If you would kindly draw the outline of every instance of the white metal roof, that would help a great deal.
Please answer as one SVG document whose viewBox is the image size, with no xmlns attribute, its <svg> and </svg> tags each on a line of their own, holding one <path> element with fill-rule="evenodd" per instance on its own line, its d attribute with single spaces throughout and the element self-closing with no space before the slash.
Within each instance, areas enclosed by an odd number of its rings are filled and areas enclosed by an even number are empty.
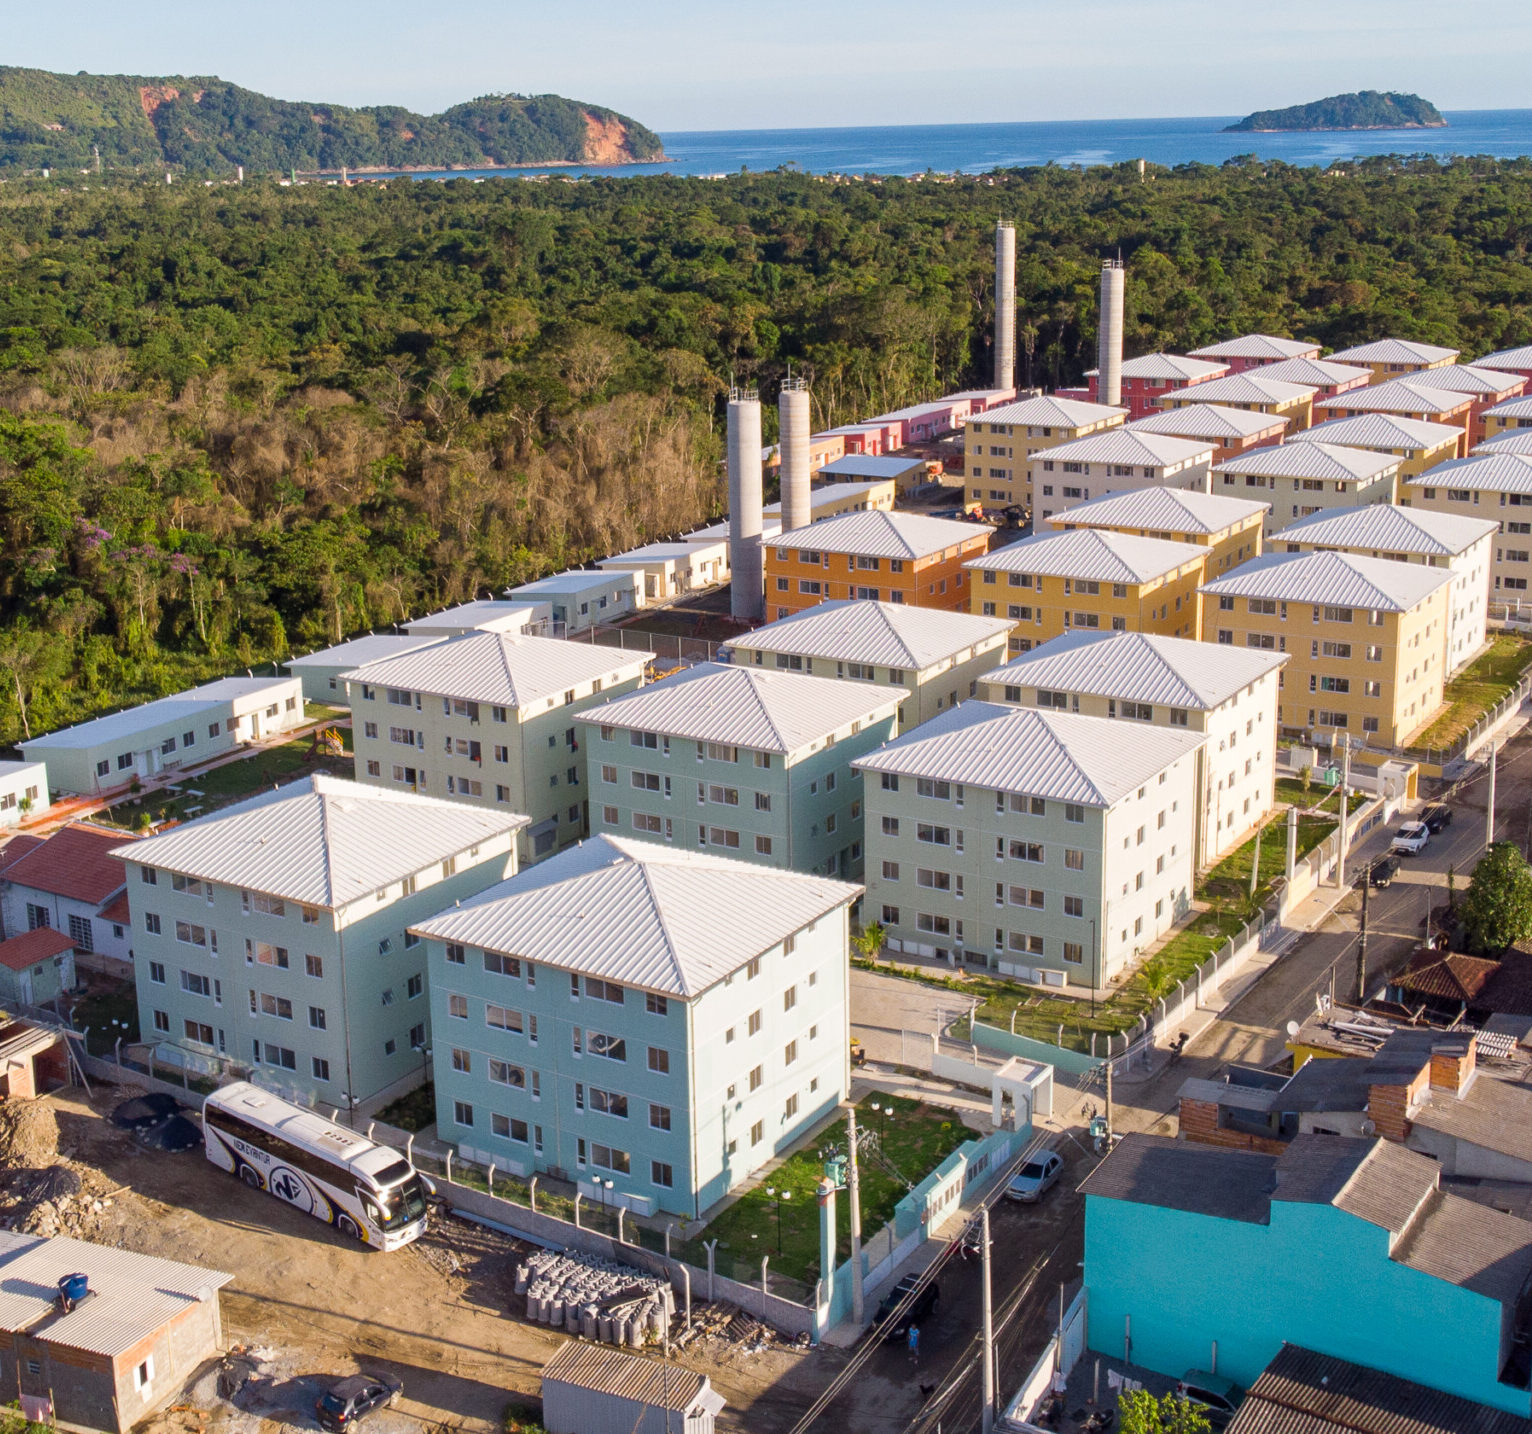
<svg viewBox="0 0 1532 1434">
<path fill-rule="evenodd" d="M 1202 588 L 1204 594 L 1244 596 L 1313 604 L 1323 604 L 1382 611 L 1406 612 L 1455 579 L 1452 570 L 1332 551 L 1306 553 L 1265 553 Z"/>
<path fill-rule="evenodd" d="M 0 1231 L 0 1328 L 14 1333 L 25 1331 L 46 1342 L 114 1359 L 161 1329 L 191 1304 L 217 1299 L 217 1292 L 234 1278 L 231 1274 L 65 1237 L 46 1238 Z M 91 1294 L 67 1314 L 57 1304 L 59 1279 L 76 1272 L 87 1274 Z"/>
<path fill-rule="evenodd" d="M 652 542 L 624 552 L 598 559 L 598 567 L 619 567 L 631 563 L 644 564 L 662 562 L 688 563 L 694 555 L 706 551 L 703 545 L 679 540 Z M 720 538 L 717 543 L 711 545 L 723 553 L 727 548 L 727 539 Z"/>
<path fill-rule="evenodd" d="M 1301 519 L 1269 539 L 1271 547 L 1279 543 L 1304 543 L 1340 548 L 1449 557 L 1458 555 L 1499 528 L 1494 520 L 1439 513 L 1387 504 L 1372 504 L 1346 509 L 1323 511 Z"/>
<path fill-rule="evenodd" d="M 1527 380 L 1524 375 L 1472 365 L 1459 364 L 1424 370 L 1410 376 L 1411 381 L 1427 386 L 1475 396 L 1500 395 L 1510 392 L 1518 393 L 1525 387 Z"/>
<path fill-rule="evenodd" d="M 1444 347 L 1392 338 L 1384 338 L 1338 351 L 1328 356 L 1332 360 L 1344 363 L 1372 364 L 1377 363 L 1427 363 L 1458 358 L 1459 350 Z"/>
<path fill-rule="evenodd" d="M 1009 620 L 902 604 L 837 600 L 821 603 L 734 639 L 729 645 L 736 650 L 758 650 L 869 664 L 917 672 L 1003 638 L 1013 624 Z"/>
<path fill-rule="evenodd" d="M 1199 403 L 1185 407 L 1164 410 L 1134 421 L 1126 426 L 1130 431 L 1208 439 L 1247 438 L 1257 435 L 1283 432 L 1291 421 L 1285 416 L 1228 407 L 1218 403 Z M 1189 395 L 1212 384 L 1195 386 L 1187 391 Z"/>
<path fill-rule="evenodd" d="M 810 495 L 810 508 L 824 504 L 863 497 L 876 490 L 885 489 L 890 479 L 869 479 L 831 483 L 812 489 Z M 780 517 L 783 505 L 780 500 L 764 506 L 764 515 Z"/>
<path fill-rule="evenodd" d="M 1166 401 L 1208 403 L 1286 403 L 1312 397 L 1316 391 L 1313 387 L 1266 377 L 1261 369 L 1256 369 L 1195 385 L 1166 395 Z"/>
<path fill-rule="evenodd" d="M 407 633 L 424 633 L 475 628 L 487 631 L 515 630 L 529 621 L 529 610 L 535 606 L 532 602 L 505 599 L 471 601 L 414 619 L 400 624 Z"/>
<path fill-rule="evenodd" d="M 1426 450 L 1461 440 L 1464 433 L 1461 427 L 1384 413 L 1375 412 L 1348 418 L 1332 419 L 1293 434 L 1288 442 L 1319 442 L 1360 448 Z"/>
<path fill-rule="evenodd" d="M 1474 366 L 1484 368 L 1515 369 L 1532 368 L 1532 345 L 1494 351 L 1475 360 Z"/>
<path fill-rule="evenodd" d="M 1122 408 L 1050 395 L 1039 395 L 969 416 L 968 422 L 1074 428 L 1099 423 L 1115 418 L 1125 418 L 1129 410 Z"/>
<path fill-rule="evenodd" d="M 528 824 L 527 816 L 383 788 L 318 773 L 162 833 L 115 848 L 112 854 L 127 861 L 261 892 L 311 906 L 335 909 L 500 834 L 511 833 Z"/>
<path fill-rule="evenodd" d="M 888 686 L 839 681 L 832 678 L 717 663 L 702 663 L 582 713 L 579 720 L 590 725 L 637 729 L 697 741 L 718 743 L 783 754 L 796 752 L 858 722 L 869 723 L 896 713 L 901 696 Z"/>
<path fill-rule="evenodd" d="M 630 673 L 654 657 L 652 652 L 509 633 L 472 633 L 346 674 L 347 678 L 375 685 L 510 707 L 529 708 L 580 684 Z"/>
<path fill-rule="evenodd" d="M 1442 386 L 1429 385 L 1414 374 L 1364 388 L 1360 388 L 1317 400 L 1314 408 L 1329 413 L 1350 409 L 1374 413 L 1400 414 L 1445 412 L 1462 407 L 1470 401 L 1466 396 Z"/>
<path fill-rule="evenodd" d="M 813 921 L 858 899 L 863 887 L 664 844 L 602 835 L 570 848 L 414 928 L 428 937 L 489 949 L 682 998 L 692 998 Z"/>
<path fill-rule="evenodd" d="M 1207 359 L 1264 359 L 1278 361 L 1296 358 L 1318 357 L 1321 347 L 1318 343 L 1262 334 L 1247 334 L 1191 350 L 1189 356 Z"/>
<path fill-rule="evenodd" d="M 1266 512 L 1271 505 L 1260 501 L 1172 488 L 1149 487 L 1108 495 L 1072 507 L 1046 520 L 1055 528 L 1074 526 L 1119 528 L 1145 528 L 1163 532 L 1215 534 Z"/>
<path fill-rule="evenodd" d="M 382 658 L 396 656 L 447 640 L 443 634 L 407 634 L 377 633 L 356 638 L 302 656 L 289 659 L 285 665 L 291 668 L 346 666 L 359 667 Z"/>
<path fill-rule="evenodd" d="M 19 744 L 25 752 L 35 748 L 77 749 L 93 747 L 131 738 L 141 732 L 167 724 L 193 719 L 211 709 L 239 699 L 268 694 L 275 696 L 292 693 L 298 679 L 289 676 L 269 677 L 224 678 L 169 696 L 25 740 Z"/>
<path fill-rule="evenodd" d="M 824 465 L 818 470 L 820 476 L 881 479 L 892 479 L 905 475 L 913 469 L 925 467 L 925 460 L 917 457 L 900 457 L 847 454 Z"/>
<path fill-rule="evenodd" d="M 966 562 L 965 567 L 1094 581 L 1133 584 L 1154 580 L 1191 562 L 1205 560 L 1208 550 L 1201 546 L 1095 528 L 1037 534 Z"/>
<path fill-rule="evenodd" d="M 906 559 L 925 557 L 989 534 L 989 530 L 971 523 L 900 512 L 877 510 L 844 514 L 773 538 L 772 546 L 795 549 L 811 549 L 840 554 Z"/>
<path fill-rule="evenodd" d="M 1532 395 L 1515 397 L 1488 409 L 1484 413 L 1484 417 L 1515 418 L 1532 418 Z"/>
<path fill-rule="evenodd" d="M 1532 493 L 1532 457 L 1497 448 L 1486 453 L 1440 464 L 1407 480 L 1411 485 L 1520 494 Z"/>
<path fill-rule="evenodd" d="M 1366 367 L 1337 363 L 1332 360 L 1313 358 L 1293 358 L 1263 366 L 1259 371 L 1266 377 L 1318 388 L 1372 379 L 1372 370 Z"/>
<path fill-rule="evenodd" d="M 1220 706 L 1243 688 L 1285 664 L 1288 654 L 1133 632 L 1075 632 L 1055 637 L 981 678 L 984 683 L 1082 693 L 1194 710 L 1209 710 Z"/>
<path fill-rule="evenodd" d="M 973 700 L 964 702 L 854 763 L 857 769 L 954 782 L 1096 807 L 1109 807 L 1205 741 L 1203 733 Z"/>
<path fill-rule="evenodd" d="M 714 545 L 727 543 L 730 535 L 730 519 L 724 518 L 714 523 L 681 535 L 679 542 L 693 547 L 708 548 Z M 763 541 L 775 536 L 781 530 L 780 513 L 780 504 L 773 504 L 771 509 L 763 510 L 763 517 L 761 534 Z M 775 516 L 765 517 L 765 512 L 771 512 Z"/>
<path fill-rule="evenodd" d="M 1486 440 L 1471 450 L 1472 456 L 1481 456 L 1497 453 L 1508 453 L 1532 456 L 1532 429 L 1517 431 L 1509 431 Z"/>
<path fill-rule="evenodd" d="M 574 569 L 551 575 L 516 587 L 512 591 L 518 595 L 535 596 L 555 594 L 574 594 L 605 587 L 626 585 L 636 587 L 638 580 L 631 570 Z"/>
<path fill-rule="evenodd" d="M 1173 437 L 1126 427 L 1118 427 L 1069 441 L 1034 455 L 1033 461 L 1088 462 L 1128 466 L 1164 467 L 1211 458 L 1214 445 L 1205 440 Z"/>
<path fill-rule="evenodd" d="M 1398 469 L 1403 461 L 1399 457 L 1369 449 L 1316 441 L 1299 444 L 1295 441 L 1280 445 L 1257 448 L 1235 456 L 1216 465 L 1214 473 L 1252 474 L 1274 477 L 1297 477 L 1335 481 L 1366 482 Z"/>
<path fill-rule="evenodd" d="M 1192 380 L 1207 379 L 1229 372 L 1227 364 L 1178 355 L 1157 353 L 1124 360 L 1121 369 L 1122 379 L 1149 379 L 1184 383 Z"/>
</svg>

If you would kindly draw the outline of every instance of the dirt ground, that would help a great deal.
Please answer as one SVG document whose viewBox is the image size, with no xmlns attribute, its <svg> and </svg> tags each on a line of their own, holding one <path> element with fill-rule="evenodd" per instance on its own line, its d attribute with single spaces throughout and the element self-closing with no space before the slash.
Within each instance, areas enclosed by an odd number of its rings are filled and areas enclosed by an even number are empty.
<svg viewBox="0 0 1532 1434">
<path fill-rule="evenodd" d="M 364 1249 L 264 1193 L 251 1191 L 207 1162 L 200 1150 L 172 1155 L 147 1150 L 103 1118 L 126 1093 L 98 1085 L 93 1103 L 76 1089 L 40 1101 L 22 1139 L 8 1143 L 5 1116 L 0 1113 L 0 1164 L 6 1166 L 0 1194 L 0 1223 L 95 1241 L 231 1272 L 235 1279 L 222 1293 L 226 1343 L 253 1349 L 261 1373 L 232 1406 L 218 1397 L 211 1377 L 148 1426 L 153 1434 L 254 1434 L 290 1423 L 313 1429 L 312 1402 L 322 1381 L 366 1368 L 397 1375 L 405 1387 L 400 1409 L 368 1416 L 371 1434 L 409 1434 L 423 1424 L 478 1430 L 500 1429 L 508 1404 L 537 1396 L 540 1369 L 567 1338 L 562 1333 L 525 1321 L 513 1290 L 514 1266 L 526 1247 L 507 1237 L 452 1218 L 435 1220 L 426 1238 L 388 1255 Z M 707 1374 L 730 1406 L 718 1427 L 770 1434 L 789 1428 L 842 1361 L 838 1353 L 769 1346 L 757 1353 L 715 1339 L 692 1342 L 679 1358 L 685 1366 Z M 78 1178 L 50 1175 L 40 1194 L 62 1187 L 62 1202 L 6 1203 L 10 1192 L 58 1164 Z M 57 1162 L 49 1150 L 49 1109 L 58 1121 Z"/>
</svg>

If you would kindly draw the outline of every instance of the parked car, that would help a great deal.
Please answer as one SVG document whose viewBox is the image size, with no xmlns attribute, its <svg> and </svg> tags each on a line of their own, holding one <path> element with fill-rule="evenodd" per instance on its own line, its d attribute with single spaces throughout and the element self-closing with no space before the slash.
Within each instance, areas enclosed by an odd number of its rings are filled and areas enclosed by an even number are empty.
<svg viewBox="0 0 1532 1434">
<path fill-rule="evenodd" d="M 1444 804 L 1433 804 L 1426 807 L 1420 817 L 1420 821 L 1427 827 L 1431 834 L 1438 834 L 1451 824 L 1453 815 L 1451 808 Z"/>
<path fill-rule="evenodd" d="M 1208 1371 L 1190 1370 L 1178 1383 L 1177 1392 L 1189 1401 L 1202 1407 L 1213 1430 L 1223 1429 L 1231 1422 L 1244 1396 L 1244 1391 L 1228 1379 Z"/>
<path fill-rule="evenodd" d="M 940 1299 L 940 1291 L 937 1282 L 933 1280 L 923 1286 L 909 1305 L 884 1333 L 885 1343 L 904 1340 L 911 1326 L 921 1326 L 938 1311 Z M 889 1319 L 909 1294 L 920 1284 L 921 1275 L 911 1274 L 900 1279 L 879 1306 L 875 1322 L 878 1326 Z"/>
<path fill-rule="evenodd" d="M 1390 852 L 1402 855 L 1416 855 L 1425 849 L 1429 842 L 1430 832 L 1425 824 L 1417 821 L 1405 823 L 1394 835 L 1390 844 Z"/>
<path fill-rule="evenodd" d="M 1025 1203 L 1035 1203 L 1060 1178 L 1064 1163 L 1061 1156 L 1055 1151 L 1049 1151 L 1026 1163 L 1012 1179 L 1006 1189 L 1007 1198 Z"/>
<path fill-rule="evenodd" d="M 341 1379 L 329 1387 L 316 1402 L 315 1411 L 318 1424 L 330 1434 L 340 1434 L 371 1411 L 380 1407 L 396 1405 L 402 1392 L 402 1381 L 387 1375 L 363 1373 Z"/>
<path fill-rule="evenodd" d="M 1389 886 L 1400 868 L 1400 860 L 1397 856 L 1386 855 L 1373 862 L 1370 873 L 1371 884 L 1378 888 L 1385 888 Z"/>
</svg>

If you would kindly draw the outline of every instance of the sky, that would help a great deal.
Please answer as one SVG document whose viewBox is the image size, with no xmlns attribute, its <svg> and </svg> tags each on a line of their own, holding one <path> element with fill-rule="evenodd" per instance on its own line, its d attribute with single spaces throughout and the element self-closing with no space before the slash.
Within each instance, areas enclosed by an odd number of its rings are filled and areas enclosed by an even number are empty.
<svg viewBox="0 0 1532 1434">
<path fill-rule="evenodd" d="M 357 105 L 391 103 L 429 113 L 488 92 L 555 93 L 617 109 L 660 131 L 1230 115 L 1366 88 L 1415 91 L 1444 109 L 1532 108 L 1532 4 L 1525 0 L 1345 0 L 1267 0 L 1010 0 L 776 0 L 771 6 L 649 0 L 251 0 L 58 0 L 7 8 L 3 62 L 65 72 L 215 75 L 276 97 Z"/>
</svg>

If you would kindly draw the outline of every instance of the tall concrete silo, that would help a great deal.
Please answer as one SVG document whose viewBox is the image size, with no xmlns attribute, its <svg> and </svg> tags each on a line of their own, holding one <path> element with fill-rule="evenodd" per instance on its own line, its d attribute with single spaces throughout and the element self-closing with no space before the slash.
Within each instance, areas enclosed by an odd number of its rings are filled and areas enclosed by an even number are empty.
<svg viewBox="0 0 1532 1434">
<path fill-rule="evenodd" d="M 808 526 L 811 522 L 811 488 L 812 466 L 810 438 L 811 422 L 811 402 L 806 382 L 801 379 L 787 379 L 779 394 L 780 467 L 783 532 Z"/>
<path fill-rule="evenodd" d="M 764 617 L 764 580 L 761 538 L 763 515 L 762 440 L 761 410 L 757 390 L 736 388 L 730 390 L 727 414 L 727 439 L 729 499 L 729 550 L 731 573 L 731 614 L 737 619 L 756 622 Z"/>
<path fill-rule="evenodd" d="M 1125 271 L 1121 260 L 1103 261 L 1100 284 L 1100 308 L 1098 326 L 1098 402 L 1115 407 L 1121 403 L 1122 362 L 1125 300 Z"/>
<path fill-rule="evenodd" d="M 996 266 L 995 301 L 994 364 L 993 387 L 1000 390 L 1015 389 L 1016 302 L 1016 242 L 1014 226 L 997 220 L 995 240 L 995 260 Z"/>
</svg>

